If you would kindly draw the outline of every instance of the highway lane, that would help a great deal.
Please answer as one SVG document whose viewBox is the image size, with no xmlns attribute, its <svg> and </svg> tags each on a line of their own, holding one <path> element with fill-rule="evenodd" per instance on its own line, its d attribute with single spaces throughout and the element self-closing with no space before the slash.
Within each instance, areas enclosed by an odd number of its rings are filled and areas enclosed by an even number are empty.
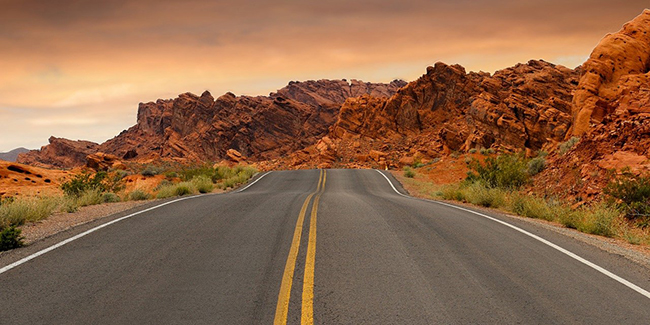
<svg viewBox="0 0 650 325">
<path fill-rule="evenodd" d="M 436 203 L 398 195 L 383 176 L 373 170 L 311 170 L 269 173 L 241 193 L 202 196 L 173 203 L 110 225 L 0 274 L 0 324 L 130 324 L 137 323 L 248 324 L 297 323 L 341 324 L 564 323 L 599 324 L 650 323 L 650 299 L 536 239 L 489 219 Z M 512 218 L 489 214 L 559 245 L 646 289 L 650 290 L 650 272 L 642 266 L 559 234 Z M 2 258 L 0 268 L 12 262 Z"/>
</svg>

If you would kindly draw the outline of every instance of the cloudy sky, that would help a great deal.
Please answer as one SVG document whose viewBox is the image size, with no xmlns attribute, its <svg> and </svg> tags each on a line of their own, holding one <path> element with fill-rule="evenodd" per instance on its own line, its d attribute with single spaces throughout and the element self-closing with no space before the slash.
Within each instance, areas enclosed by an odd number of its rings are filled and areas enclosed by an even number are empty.
<svg viewBox="0 0 650 325">
<path fill-rule="evenodd" d="M 410 82 L 424 73 L 426 67 L 438 61 L 466 66 L 467 70 L 492 72 L 531 59 L 541 59 L 571 67 L 581 64 L 604 35 L 618 30 L 647 6 L 647 0 L 608 1 L 602 0 L 554 0 L 550 1 L 508 0 L 344 0 L 287 0 L 189 1 L 147 0 L 132 1 L 112 0 L 0 0 L 0 152 L 23 146 L 34 149 L 46 144 L 50 135 L 103 142 L 136 123 L 137 103 L 172 97 L 184 92 L 200 93 L 207 89 L 217 96 L 227 91 L 240 95 L 265 95 L 292 80 L 352 78 L 383 83 L 399 77 Z"/>
</svg>

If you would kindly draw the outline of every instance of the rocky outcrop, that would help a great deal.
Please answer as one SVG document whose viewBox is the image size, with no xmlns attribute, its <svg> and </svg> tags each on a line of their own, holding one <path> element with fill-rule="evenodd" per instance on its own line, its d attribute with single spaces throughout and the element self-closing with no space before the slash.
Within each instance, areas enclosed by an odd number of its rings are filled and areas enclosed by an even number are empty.
<svg viewBox="0 0 650 325">
<path fill-rule="evenodd" d="M 286 87 L 268 96 L 249 97 L 245 96 L 238 97 L 231 93 L 224 94 L 215 100 L 207 90 L 200 97 L 186 92 L 175 99 L 140 104 L 137 125 L 101 145 L 100 150 L 128 159 L 132 157 L 144 157 L 181 158 L 200 161 L 216 161 L 228 158 L 228 151 L 233 150 L 250 159 L 257 161 L 277 158 L 316 143 L 336 120 L 341 105 L 349 97 L 364 94 L 386 95 L 393 94 L 406 83 L 397 80 L 389 84 L 372 84 L 353 80 L 349 82 L 342 80 L 321 80 L 302 82 L 292 82 Z"/>
<path fill-rule="evenodd" d="M 571 108 L 572 92 L 578 83 L 580 69 L 574 70 L 539 60 L 532 61 L 499 71 L 494 74 L 467 72 L 462 66 L 440 63 L 428 68 L 426 74 L 402 88 L 390 98 L 365 95 L 347 100 L 342 107 L 337 121 L 331 129 L 330 136 L 335 143 L 338 160 L 346 162 L 365 156 L 373 149 L 390 153 L 385 159 L 389 165 L 399 166 L 417 156 L 425 159 L 454 151 L 464 151 L 482 147 L 513 151 L 525 149 L 535 151 L 562 141 L 571 126 Z M 375 160 L 362 158 L 372 165 Z M 320 159 L 312 157 L 304 160 Z"/>
<path fill-rule="evenodd" d="M 85 165 L 87 156 L 98 151 L 99 145 L 93 142 L 80 140 L 76 141 L 61 138 L 49 137 L 49 145 L 44 146 L 39 150 L 33 150 L 19 155 L 17 159 L 18 163 L 47 168 L 70 168 Z"/>
<path fill-rule="evenodd" d="M 100 152 L 96 152 L 98 153 L 91 154 L 86 157 L 86 167 L 90 168 L 96 171 L 107 171 L 111 169 L 117 169 L 126 170 L 127 168 L 119 159 L 119 158 L 113 155 Z"/>
<path fill-rule="evenodd" d="M 650 10 L 646 9 L 643 13 L 623 26 L 619 32 L 605 36 L 591 54 L 589 59 L 583 66 L 584 74 L 581 78 L 573 100 L 573 110 L 574 122 L 571 134 L 578 137 L 591 129 L 593 124 L 601 123 L 605 117 L 616 112 L 619 103 L 624 103 L 627 110 L 632 113 L 650 111 L 647 105 L 648 93 L 650 89 L 650 32 Z"/>
<path fill-rule="evenodd" d="M 86 164 L 86 156 L 98 152 L 114 155 L 121 160 L 147 160 L 165 158 L 193 161 L 218 161 L 233 158 L 227 154 L 231 149 L 250 160 L 257 161 L 278 158 L 316 143 L 336 121 L 340 107 L 347 98 L 361 95 L 390 96 L 407 83 L 397 80 L 387 84 L 367 83 L 355 80 L 318 80 L 320 81 L 294 82 L 268 96 L 236 96 L 229 92 L 215 99 L 208 91 L 199 96 L 190 93 L 180 94 L 178 98 L 140 104 L 138 109 L 137 124 L 114 138 L 100 145 L 87 142 L 75 142 L 63 139 L 52 138 L 50 144 L 39 151 L 34 151 L 24 156 L 22 162 L 54 167 L 65 167 L 82 166 Z"/>
</svg>

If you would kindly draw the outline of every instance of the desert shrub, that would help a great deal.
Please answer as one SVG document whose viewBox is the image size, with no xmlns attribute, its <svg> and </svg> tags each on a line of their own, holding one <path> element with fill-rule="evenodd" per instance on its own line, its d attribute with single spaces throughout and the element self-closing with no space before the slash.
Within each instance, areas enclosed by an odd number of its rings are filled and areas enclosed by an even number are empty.
<svg viewBox="0 0 650 325">
<path fill-rule="evenodd" d="M 436 193 L 438 196 L 442 198 L 447 200 L 464 201 L 466 200 L 465 195 L 463 191 L 459 185 L 453 184 L 455 185 L 449 185 L 443 186 L 441 190 Z"/>
<path fill-rule="evenodd" d="M 107 177 L 107 173 L 103 172 L 99 172 L 92 176 L 88 173 L 85 173 L 77 175 L 72 179 L 62 184 L 61 188 L 67 196 L 73 196 L 77 197 L 89 190 L 95 190 L 106 191 L 108 186 L 103 182 Z"/>
<path fill-rule="evenodd" d="M 413 169 L 409 167 L 404 167 L 404 176 L 408 178 L 413 178 L 415 175 L 415 171 L 413 171 Z"/>
<path fill-rule="evenodd" d="M 96 189 L 89 189 L 84 192 L 78 197 L 77 198 L 77 203 L 80 207 L 100 204 L 103 203 L 103 198 L 102 194 L 103 194 L 100 190 Z"/>
<path fill-rule="evenodd" d="M 121 169 L 118 169 L 114 171 L 114 178 L 117 180 L 121 180 L 130 174 L 126 171 Z"/>
<path fill-rule="evenodd" d="M 584 223 L 584 218 L 585 214 L 581 211 L 577 211 L 569 209 L 564 209 L 558 215 L 558 221 L 567 228 L 578 229 L 582 228 Z"/>
<path fill-rule="evenodd" d="M 169 171 L 164 174 L 167 179 L 172 179 L 178 177 L 178 173 L 174 171 Z"/>
<path fill-rule="evenodd" d="M 555 220 L 557 209 L 558 208 L 551 205 L 544 199 L 533 196 L 516 193 L 511 197 L 510 208 L 511 211 L 519 215 L 526 217 L 546 220 L 551 221 Z"/>
<path fill-rule="evenodd" d="M 585 216 L 583 224 L 578 226 L 577 229 L 583 232 L 598 235 L 609 237 L 612 237 L 615 233 L 614 221 L 619 216 L 619 212 L 612 208 L 604 205 L 600 205 L 591 210 Z"/>
<path fill-rule="evenodd" d="M 2 206 L 4 204 L 9 204 L 13 202 L 14 202 L 15 198 L 13 197 L 0 197 L 0 206 Z"/>
<path fill-rule="evenodd" d="M 416 168 L 420 168 L 425 166 L 425 165 L 421 160 L 420 158 L 416 158 L 412 164 L 411 163 L 411 167 Z"/>
<path fill-rule="evenodd" d="M 59 206 L 60 200 L 53 198 L 20 198 L 22 199 L 17 199 L 11 203 L 0 206 L 0 225 L 5 227 L 14 225 L 18 226 L 30 221 L 38 221 L 46 218 L 52 214 Z"/>
<path fill-rule="evenodd" d="M 479 151 L 481 153 L 479 154 L 485 155 L 489 154 L 488 153 L 487 149 L 483 147 L 481 147 Z"/>
<path fill-rule="evenodd" d="M 18 227 L 12 225 L 7 227 L 0 227 L 0 251 L 3 251 L 21 247 L 23 244 L 23 239 L 24 239 L 21 235 L 21 229 L 17 228 Z"/>
<path fill-rule="evenodd" d="M 184 168 L 180 173 L 180 178 L 184 181 L 190 181 L 196 177 L 200 176 L 204 176 L 212 180 L 216 172 L 215 168 L 213 168 L 211 164 L 206 163 L 202 165 Z"/>
<path fill-rule="evenodd" d="M 527 171 L 530 176 L 534 176 L 542 171 L 546 168 L 546 159 L 543 157 L 538 156 L 538 157 L 531 159 L 527 164 Z"/>
<path fill-rule="evenodd" d="M 468 174 L 467 181 L 472 182 L 479 182 L 488 187 L 494 188 L 511 189 L 516 189 L 528 182 L 527 164 L 520 155 L 510 154 L 505 154 L 497 157 L 487 157 L 482 163 L 474 158 L 470 164 L 470 171 Z"/>
<path fill-rule="evenodd" d="M 451 153 L 450 156 L 450 157 L 455 159 L 459 158 L 460 154 L 457 152 L 455 151 Z"/>
<path fill-rule="evenodd" d="M 565 142 L 561 143 L 558 145 L 559 153 L 562 155 L 566 154 L 566 153 L 574 147 L 580 140 L 580 138 L 574 136 Z"/>
<path fill-rule="evenodd" d="M 130 192 L 128 196 L 129 200 L 136 201 L 143 200 L 147 200 L 151 198 L 151 195 L 141 190 L 135 190 L 131 192 Z"/>
<path fill-rule="evenodd" d="M 473 183 L 466 187 L 463 192 L 463 197 L 464 195 L 466 201 L 473 204 L 486 207 L 500 207 L 505 206 L 506 201 L 508 192 L 507 194 L 504 190 L 497 188 L 491 188 L 484 185 L 480 183 Z"/>
<path fill-rule="evenodd" d="M 644 176 L 636 176 L 626 169 L 622 174 L 613 178 L 604 188 L 604 193 L 610 196 L 616 204 L 624 213 L 625 218 L 638 222 L 641 226 L 646 226 L 650 218 L 650 175 Z"/>
<path fill-rule="evenodd" d="M 156 192 L 156 197 L 160 199 L 165 198 L 176 196 L 175 191 L 176 186 L 172 184 L 164 186 L 160 186 L 156 188 L 157 194 Z"/>
<path fill-rule="evenodd" d="M 477 149 L 475 148 L 473 148 L 469 150 L 470 155 L 471 154 L 475 154 L 477 151 Z"/>
<path fill-rule="evenodd" d="M 189 182 L 182 182 L 180 183 L 175 185 L 174 193 L 176 196 L 180 196 L 192 194 L 195 192 L 195 188 L 193 183 Z"/>
<path fill-rule="evenodd" d="M 114 193 L 109 192 L 107 193 L 103 193 L 101 199 L 103 203 L 111 203 L 120 202 L 121 200 L 119 196 Z"/>
<path fill-rule="evenodd" d="M 201 176 L 196 176 L 192 179 L 192 183 L 199 192 L 200 193 L 207 193 L 211 192 L 214 188 L 212 180 L 208 177 L 204 175 L 199 175 Z"/>
<path fill-rule="evenodd" d="M 141 171 L 141 175 L 148 177 L 154 176 L 160 174 L 160 169 L 157 167 L 152 165 L 148 165 Z"/>
</svg>

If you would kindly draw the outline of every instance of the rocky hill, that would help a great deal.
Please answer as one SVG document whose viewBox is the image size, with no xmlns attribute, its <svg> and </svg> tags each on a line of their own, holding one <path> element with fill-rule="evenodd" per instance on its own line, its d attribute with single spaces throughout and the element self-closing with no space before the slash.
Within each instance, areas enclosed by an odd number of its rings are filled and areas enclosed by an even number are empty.
<svg viewBox="0 0 650 325">
<path fill-rule="evenodd" d="M 10 162 L 14 162 L 17 158 L 19 154 L 28 152 L 30 150 L 22 147 L 21 148 L 17 148 L 9 151 L 0 153 L 0 160 L 8 161 Z"/>
<path fill-rule="evenodd" d="M 605 36 L 591 54 L 589 59 L 583 66 L 584 73 L 581 78 L 572 103 L 574 121 L 571 133 L 566 136 L 575 136 L 581 139 L 571 151 L 564 155 L 553 156 L 549 167 L 540 177 L 541 184 L 547 182 L 546 191 L 565 194 L 581 201 L 598 195 L 608 179 L 607 175 L 627 167 L 632 172 L 638 174 L 650 172 L 650 10 L 645 10 L 642 14 L 623 26 L 619 32 Z"/>
<path fill-rule="evenodd" d="M 229 150 L 238 152 L 242 159 L 248 158 L 257 161 L 277 158 L 316 143 L 336 121 L 340 107 L 347 98 L 363 95 L 382 97 L 390 96 L 407 83 L 398 80 L 385 84 L 366 83 L 356 80 L 321 80 L 302 82 L 291 82 L 288 86 L 266 96 L 251 97 L 247 96 L 238 97 L 231 93 L 225 94 L 216 99 L 207 91 L 200 96 L 189 93 L 181 94 L 178 98 L 139 104 L 137 124 L 101 145 L 90 142 L 50 138 L 50 144 L 38 150 L 21 155 L 17 161 L 27 164 L 63 168 L 85 165 L 87 155 L 99 152 L 107 153 L 125 160 L 147 160 L 165 158 L 173 158 L 188 161 L 217 161 L 226 158 Z"/>
<path fill-rule="evenodd" d="M 429 159 L 455 151 L 467 151 L 473 148 L 492 148 L 504 151 L 517 151 L 526 149 L 532 152 L 558 143 L 564 139 L 572 123 L 571 110 L 572 92 L 578 84 L 581 69 L 574 70 L 542 61 L 532 61 L 499 71 L 494 74 L 467 72 L 459 65 L 450 66 L 443 63 L 427 68 L 427 73 L 401 89 L 390 98 L 378 98 L 366 95 L 349 99 L 343 104 L 337 122 L 331 127 L 326 146 L 322 145 L 307 149 L 296 154 L 291 164 L 298 166 L 319 163 L 352 162 L 360 165 L 399 166 L 419 158 Z"/>
</svg>

